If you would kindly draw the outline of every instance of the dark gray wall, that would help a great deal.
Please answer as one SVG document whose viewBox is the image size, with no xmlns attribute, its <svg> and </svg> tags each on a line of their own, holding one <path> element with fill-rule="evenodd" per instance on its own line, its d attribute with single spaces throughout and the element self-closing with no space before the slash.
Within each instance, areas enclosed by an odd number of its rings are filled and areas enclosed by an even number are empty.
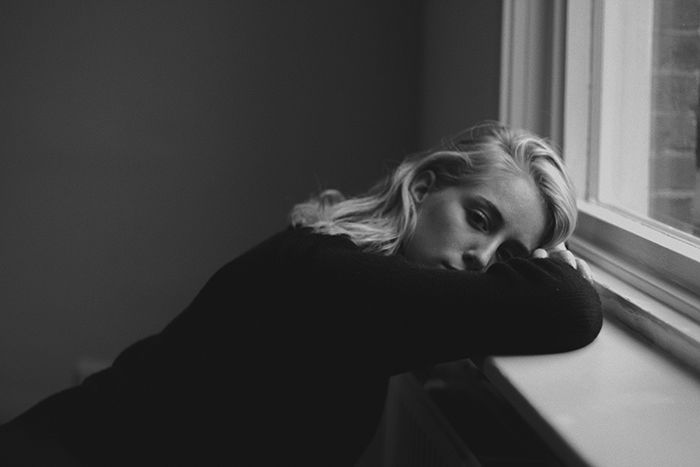
<svg viewBox="0 0 700 467">
<path fill-rule="evenodd" d="M 351 193 L 366 189 L 383 171 L 387 161 L 417 148 L 418 1 L 250 1 L 121 1 L 1 2 L 0 7 L 0 165 L 2 266 L 0 270 L 0 416 L 12 415 L 37 399 L 68 385 L 75 362 L 83 355 L 111 359 L 127 344 L 159 329 L 188 303 L 209 275 L 223 263 L 285 225 L 288 208 L 320 187 L 336 187 Z"/>
<path fill-rule="evenodd" d="M 352 194 L 366 189 L 394 161 L 420 148 L 419 142 L 474 120 L 495 116 L 498 95 L 481 90 L 498 84 L 498 46 L 490 42 L 500 29 L 500 2 L 466 2 L 430 0 L 340 1 L 180 1 L 0 2 L 0 19 L 0 235 L 0 422 L 47 395 L 69 385 L 77 359 L 86 356 L 111 360 L 128 344 L 160 329 L 183 308 L 218 266 L 285 225 L 288 208 L 320 187 L 335 187 Z M 464 65 L 485 59 L 483 66 Z"/>
<path fill-rule="evenodd" d="M 422 92 L 420 98 L 420 146 L 430 147 L 438 143 L 441 138 L 451 135 L 482 120 L 489 119 L 498 120 L 499 105 L 501 26 L 502 2 L 491 0 L 424 0 L 422 15 L 423 34 L 422 47 Z"/>
</svg>

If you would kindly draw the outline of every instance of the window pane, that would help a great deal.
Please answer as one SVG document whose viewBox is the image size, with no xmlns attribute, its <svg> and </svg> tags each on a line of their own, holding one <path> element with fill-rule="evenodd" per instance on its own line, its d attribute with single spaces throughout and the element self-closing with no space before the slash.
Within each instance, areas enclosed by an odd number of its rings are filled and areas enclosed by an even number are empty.
<svg viewBox="0 0 700 467">
<path fill-rule="evenodd" d="M 700 0 L 609 0 L 603 3 L 602 56 L 600 91 L 600 157 L 597 168 L 598 182 L 593 192 L 600 202 L 646 218 L 650 218 L 700 238 L 700 158 L 698 121 L 700 80 Z"/>
<path fill-rule="evenodd" d="M 698 142 L 698 123 L 700 76 L 700 0 L 656 0 L 654 7 L 652 82 L 651 142 L 649 216 L 684 231 L 700 236 L 700 154 Z"/>
</svg>

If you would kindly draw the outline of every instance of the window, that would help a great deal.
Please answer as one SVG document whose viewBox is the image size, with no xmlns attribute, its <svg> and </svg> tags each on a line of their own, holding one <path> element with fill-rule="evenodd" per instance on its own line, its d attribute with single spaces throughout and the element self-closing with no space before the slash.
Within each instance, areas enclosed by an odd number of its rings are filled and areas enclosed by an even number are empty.
<svg viewBox="0 0 700 467">
<path fill-rule="evenodd" d="M 700 0 L 552 0 L 548 2 L 504 1 L 504 29 L 501 110 L 503 120 L 549 136 L 561 146 L 579 192 L 580 220 L 571 248 L 604 271 L 645 294 L 693 324 L 700 337 L 700 171 L 698 97 L 700 86 Z M 650 309 L 648 321 L 663 322 L 668 334 L 685 333 L 685 324 L 668 325 Z M 690 338 L 695 360 L 700 362 L 700 339 Z M 640 322 L 637 313 L 626 322 Z"/>
<path fill-rule="evenodd" d="M 603 204 L 624 210 L 643 218 L 650 218 L 696 237 L 700 234 L 700 192 L 698 170 L 700 155 L 698 151 L 698 91 L 700 81 L 700 0 L 669 1 L 657 0 L 616 0 L 602 3 L 598 6 L 597 37 L 600 41 L 597 57 L 600 61 L 598 129 L 599 137 L 597 179 L 590 195 Z"/>
<path fill-rule="evenodd" d="M 700 292 L 700 196 L 698 169 L 698 91 L 700 75 L 700 0 L 594 0 L 568 2 L 567 21 L 565 124 L 564 146 L 566 155 L 578 161 L 574 165 L 582 202 L 580 238 L 601 249 L 597 259 L 634 276 L 636 285 L 699 322 L 698 296 Z"/>
<path fill-rule="evenodd" d="M 652 110 L 649 207 L 649 216 L 700 238 L 700 143 L 700 96 L 700 0 L 664 1 L 657 0 L 654 4 L 652 54 L 652 97 L 651 106 Z"/>
</svg>

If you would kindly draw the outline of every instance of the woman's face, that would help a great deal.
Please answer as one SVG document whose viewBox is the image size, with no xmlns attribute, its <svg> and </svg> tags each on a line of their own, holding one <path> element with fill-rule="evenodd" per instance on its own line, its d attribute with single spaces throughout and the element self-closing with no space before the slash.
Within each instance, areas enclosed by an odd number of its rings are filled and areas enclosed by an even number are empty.
<svg viewBox="0 0 700 467">
<path fill-rule="evenodd" d="M 502 261 L 514 256 L 527 257 L 538 246 L 543 236 L 546 224 L 546 211 L 544 203 L 533 181 L 527 176 L 504 174 L 478 185 L 462 185 L 433 189 L 434 173 L 428 172 L 415 182 L 411 189 L 413 195 L 416 200 L 417 222 L 414 234 L 404 245 L 402 253 L 410 261 L 423 266 L 461 270 L 483 270 L 496 261 Z"/>
</svg>

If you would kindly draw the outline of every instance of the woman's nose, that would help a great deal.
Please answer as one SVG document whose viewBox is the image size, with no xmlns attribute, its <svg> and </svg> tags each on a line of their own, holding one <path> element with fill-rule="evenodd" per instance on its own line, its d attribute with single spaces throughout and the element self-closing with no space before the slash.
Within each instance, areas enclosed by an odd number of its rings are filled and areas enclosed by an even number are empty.
<svg viewBox="0 0 700 467">
<path fill-rule="evenodd" d="M 478 247 L 467 251 L 463 255 L 463 262 L 465 266 L 465 269 L 475 271 L 484 271 L 490 264 L 497 251 L 499 242 L 494 240 L 490 242 L 486 242 Z"/>
<path fill-rule="evenodd" d="M 476 252 L 472 251 L 463 254 L 462 259 L 464 264 L 465 270 L 472 271 L 481 271 L 485 270 L 489 263 L 491 259 L 483 252 Z"/>
</svg>

